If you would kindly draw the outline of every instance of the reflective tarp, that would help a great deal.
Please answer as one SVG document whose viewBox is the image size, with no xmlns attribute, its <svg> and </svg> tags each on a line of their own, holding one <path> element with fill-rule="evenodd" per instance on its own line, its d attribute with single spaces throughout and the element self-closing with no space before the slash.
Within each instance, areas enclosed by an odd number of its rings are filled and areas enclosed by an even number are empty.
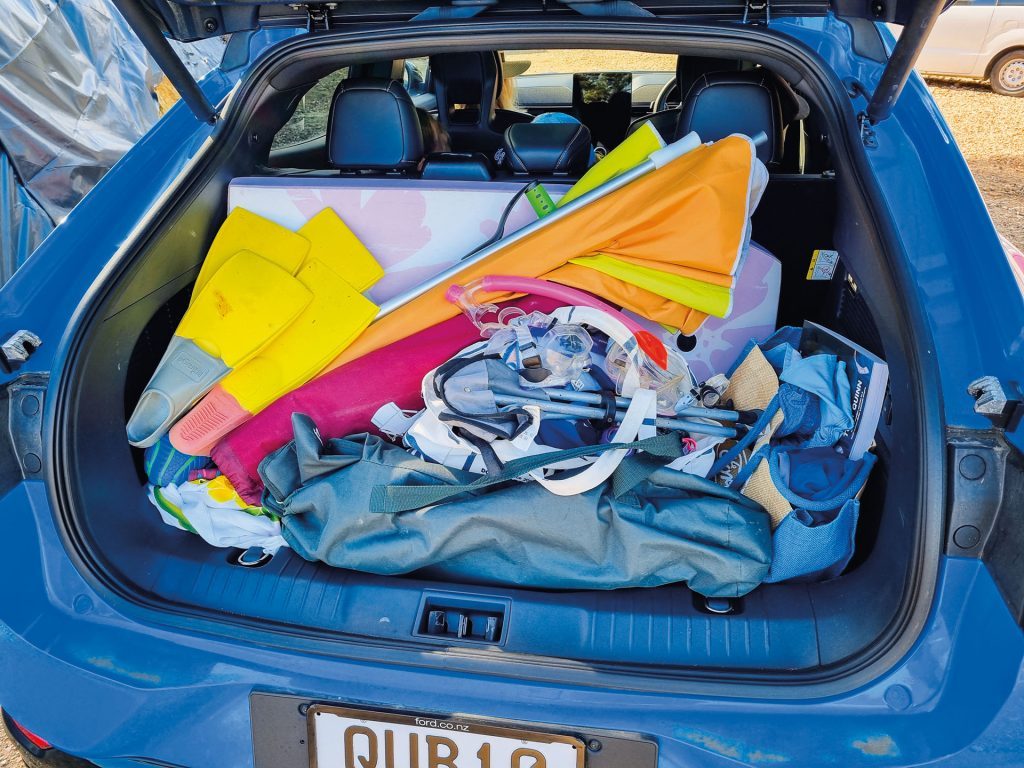
<svg viewBox="0 0 1024 768">
<path fill-rule="evenodd" d="M 153 90 L 160 76 L 147 52 L 108 0 L 1 0 L 0 5 L 0 188 L 3 194 L 0 204 L 0 283 L 23 262 L 39 242 L 158 119 L 158 109 Z M 187 63 L 200 77 L 215 63 L 217 40 L 200 50 L 188 52 Z"/>
<path fill-rule="evenodd" d="M 25 259 L 53 228 L 52 220 L 19 182 L 7 155 L 0 151 L 0 285 L 4 284 Z"/>
</svg>

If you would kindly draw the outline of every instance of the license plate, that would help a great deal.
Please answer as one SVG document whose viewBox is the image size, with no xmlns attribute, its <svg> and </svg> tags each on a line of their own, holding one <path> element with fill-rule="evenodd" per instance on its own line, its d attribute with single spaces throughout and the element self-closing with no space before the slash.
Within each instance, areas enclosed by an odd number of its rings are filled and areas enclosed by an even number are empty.
<svg viewBox="0 0 1024 768">
<path fill-rule="evenodd" d="M 330 706 L 313 705 L 307 715 L 311 767 L 316 768 L 584 768 L 586 747 L 578 738 L 492 726 L 454 717 L 417 716 L 364 711 Z"/>
</svg>

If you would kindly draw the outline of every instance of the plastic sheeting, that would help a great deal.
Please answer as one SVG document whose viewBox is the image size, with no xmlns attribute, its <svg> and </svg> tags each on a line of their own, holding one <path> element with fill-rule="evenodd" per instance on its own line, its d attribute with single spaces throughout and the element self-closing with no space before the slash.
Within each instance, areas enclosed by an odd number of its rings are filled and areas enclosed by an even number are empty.
<svg viewBox="0 0 1024 768">
<path fill-rule="evenodd" d="M 19 182 L 7 154 L 0 152 L 0 285 L 4 284 L 27 257 L 53 228 L 53 223 L 47 214 Z"/>
<path fill-rule="evenodd" d="M 0 248 L 0 283 L 6 280 L 47 234 L 160 117 L 153 89 L 161 77 L 146 50 L 108 0 L 1 0 L 0 5 Z M 185 60 L 195 75 L 201 76 L 219 62 L 216 51 L 221 41 L 211 41 L 199 49 L 186 48 Z"/>
</svg>

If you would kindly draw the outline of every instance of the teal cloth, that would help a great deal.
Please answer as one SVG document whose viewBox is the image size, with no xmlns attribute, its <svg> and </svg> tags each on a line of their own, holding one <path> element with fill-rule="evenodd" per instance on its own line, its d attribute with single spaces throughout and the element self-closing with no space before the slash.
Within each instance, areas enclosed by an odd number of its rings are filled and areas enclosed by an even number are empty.
<svg viewBox="0 0 1024 768">
<path fill-rule="evenodd" d="M 405 512 L 440 503 L 466 493 L 476 493 L 496 485 L 520 478 L 533 471 L 560 461 L 591 456 L 617 449 L 633 449 L 663 459 L 662 465 L 683 455 L 681 442 L 677 435 L 668 433 L 629 444 L 609 443 L 593 446 L 584 446 L 536 456 L 526 457 L 509 462 L 498 473 L 481 476 L 468 483 L 439 486 L 435 484 L 421 485 L 384 485 L 375 487 L 371 493 L 370 508 L 372 512 Z M 646 458 L 629 457 L 617 470 L 613 479 L 614 492 L 617 497 L 634 487 L 648 476 L 659 464 L 649 464 Z"/>
</svg>

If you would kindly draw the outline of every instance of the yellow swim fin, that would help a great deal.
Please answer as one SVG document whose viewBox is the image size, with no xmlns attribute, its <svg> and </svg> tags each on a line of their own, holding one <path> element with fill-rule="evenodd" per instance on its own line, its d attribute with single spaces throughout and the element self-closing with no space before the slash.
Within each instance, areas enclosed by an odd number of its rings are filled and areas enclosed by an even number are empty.
<svg viewBox="0 0 1024 768">
<path fill-rule="evenodd" d="M 170 440 L 177 450 L 193 455 L 207 455 L 221 438 L 281 396 L 309 380 L 365 330 L 376 315 L 378 307 L 359 293 L 379 279 L 384 271 L 334 211 L 325 210 L 312 219 L 299 231 L 311 241 L 310 255 L 296 277 L 313 295 L 313 300 L 292 324 L 251 360 L 228 375 L 200 402 L 171 429 Z"/>
<path fill-rule="evenodd" d="M 225 219 L 211 245 L 193 288 L 192 299 L 193 303 L 214 274 L 233 256 L 240 251 L 252 252 L 275 264 L 293 276 L 298 270 L 309 252 L 310 242 L 303 236 L 249 211 L 241 208 L 235 208 Z"/>
<path fill-rule="evenodd" d="M 366 291 L 381 279 L 385 273 L 383 268 L 341 218 L 331 208 L 324 208 L 297 231 L 310 242 L 309 260 L 318 260 L 338 274 L 360 293 Z"/>
<path fill-rule="evenodd" d="M 243 251 L 230 257 L 209 279 L 183 317 L 165 353 L 142 395 L 127 425 L 129 442 L 138 447 L 147 447 L 157 441 L 184 412 L 234 369 L 244 364 L 287 327 L 312 300 L 312 292 L 284 269 L 252 252 Z"/>
</svg>

